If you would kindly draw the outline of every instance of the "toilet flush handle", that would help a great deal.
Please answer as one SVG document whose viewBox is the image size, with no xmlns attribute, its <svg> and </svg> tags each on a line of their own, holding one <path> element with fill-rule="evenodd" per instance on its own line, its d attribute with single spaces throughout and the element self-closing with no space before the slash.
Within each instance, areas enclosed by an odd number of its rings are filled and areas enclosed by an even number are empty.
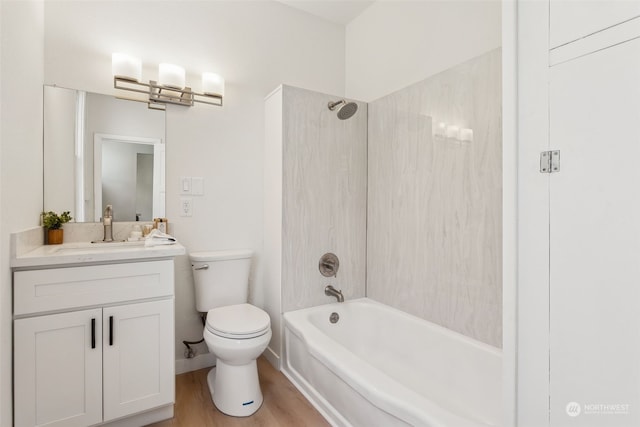
<svg viewBox="0 0 640 427">
<path fill-rule="evenodd" d="M 197 267 L 194 268 L 194 270 L 205 270 L 209 268 L 209 265 L 208 264 L 204 264 L 204 265 Z"/>
</svg>

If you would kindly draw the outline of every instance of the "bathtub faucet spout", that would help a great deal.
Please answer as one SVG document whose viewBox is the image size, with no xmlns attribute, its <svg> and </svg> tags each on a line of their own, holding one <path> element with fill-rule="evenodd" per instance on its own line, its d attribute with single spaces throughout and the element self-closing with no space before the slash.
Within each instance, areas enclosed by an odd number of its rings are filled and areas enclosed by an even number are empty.
<svg viewBox="0 0 640 427">
<path fill-rule="evenodd" d="M 337 298 L 337 302 L 340 302 L 338 303 L 344 302 L 344 298 L 342 293 L 341 291 L 336 289 L 331 285 L 327 285 L 325 288 L 325 295 L 329 296 L 333 296 Z"/>
</svg>

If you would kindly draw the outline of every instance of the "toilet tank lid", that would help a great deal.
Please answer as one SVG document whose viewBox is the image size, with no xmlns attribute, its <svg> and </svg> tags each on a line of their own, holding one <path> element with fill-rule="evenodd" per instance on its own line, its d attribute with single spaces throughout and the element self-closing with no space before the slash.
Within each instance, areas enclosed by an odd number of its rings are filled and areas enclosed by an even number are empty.
<svg viewBox="0 0 640 427">
<path fill-rule="evenodd" d="M 249 249 L 238 249 L 234 250 L 205 251 L 203 251 L 190 253 L 190 257 L 191 261 L 201 262 L 208 261 L 233 260 L 236 259 L 244 259 L 249 258 L 253 255 L 253 251 Z"/>
</svg>

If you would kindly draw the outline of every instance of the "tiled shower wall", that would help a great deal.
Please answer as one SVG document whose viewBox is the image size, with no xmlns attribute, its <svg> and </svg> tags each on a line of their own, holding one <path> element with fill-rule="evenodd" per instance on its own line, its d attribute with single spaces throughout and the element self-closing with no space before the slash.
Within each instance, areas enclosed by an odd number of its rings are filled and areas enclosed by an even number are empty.
<svg viewBox="0 0 640 427">
<path fill-rule="evenodd" d="M 497 49 L 373 102 L 369 104 L 368 163 L 367 296 L 374 299 L 492 345 L 502 347 L 502 312 L 501 241 L 502 237 L 501 192 L 502 173 L 501 134 L 501 50 Z M 465 142 L 434 136 L 434 127 L 442 123 L 473 129 L 473 142 Z"/>
<path fill-rule="evenodd" d="M 358 112 L 348 120 L 339 120 L 335 112 L 328 109 L 328 101 L 339 101 L 339 97 L 287 86 L 282 86 L 282 121 L 282 307 L 284 312 L 336 301 L 324 294 L 324 288 L 328 283 L 343 291 L 345 298 L 363 297 L 365 292 L 367 126 L 367 103 L 358 102 Z M 340 267 L 336 278 L 324 278 L 318 270 L 319 258 L 326 252 L 333 252 L 339 257 Z"/>
</svg>

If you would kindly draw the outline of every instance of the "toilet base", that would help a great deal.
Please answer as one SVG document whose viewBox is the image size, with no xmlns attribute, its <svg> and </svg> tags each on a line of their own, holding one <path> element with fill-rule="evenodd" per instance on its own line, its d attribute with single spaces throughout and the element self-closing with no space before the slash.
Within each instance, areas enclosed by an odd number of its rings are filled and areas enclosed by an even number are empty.
<svg viewBox="0 0 640 427">
<path fill-rule="evenodd" d="M 246 417 L 251 415 L 257 411 L 261 406 L 263 402 L 263 396 L 260 389 L 257 370 L 257 364 L 255 360 L 245 365 L 229 365 L 218 359 L 215 367 L 211 369 L 207 376 L 207 381 L 214 405 L 224 414 L 237 417 Z"/>
</svg>

